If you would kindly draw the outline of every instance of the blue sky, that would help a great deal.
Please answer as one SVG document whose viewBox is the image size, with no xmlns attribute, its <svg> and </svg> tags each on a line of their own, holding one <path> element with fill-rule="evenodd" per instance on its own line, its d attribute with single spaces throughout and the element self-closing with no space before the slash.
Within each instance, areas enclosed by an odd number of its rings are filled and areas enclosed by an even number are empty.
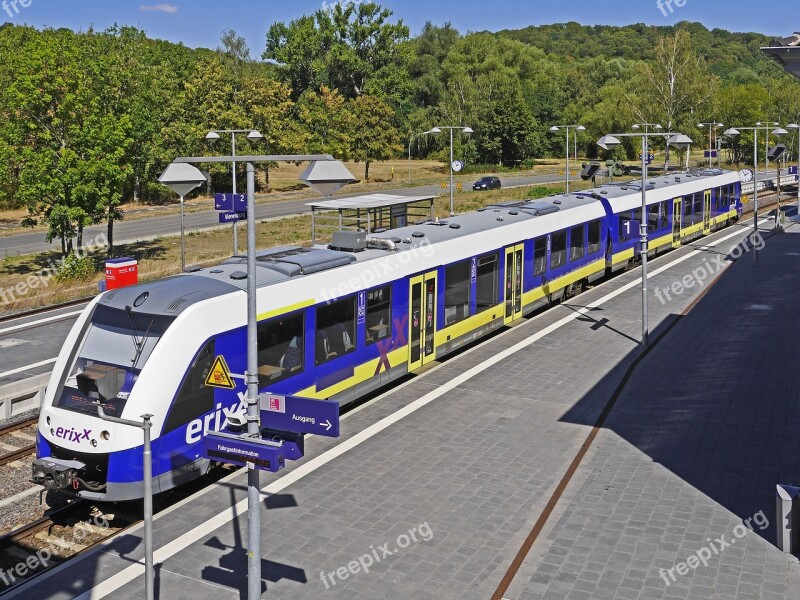
<svg viewBox="0 0 800 600">
<path fill-rule="evenodd" d="M 388 7 L 416 33 L 428 19 L 438 25 L 450 21 L 460 31 L 496 30 L 559 22 L 576 21 L 585 24 L 609 24 L 618 25 L 641 22 L 654 25 L 670 24 L 682 20 L 698 21 L 710 28 L 718 27 L 734 31 L 753 31 L 784 37 L 800 29 L 800 1 L 758 4 L 750 0 L 668 0 L 661 0 L 661 9 L 655 0 L 554 0 L 383 0 L 382 4 Z M 183 43 L 188 46 L 217 47 L 222 30 L 232 28 L 247 39 L 254 57 L 261 55 L 268 26 L 277 21 L 288 21 L 323 7 L 322 0 L 141 0 L 0 0 L 0 21 L 44 27 L 65 27 L 76 30 L 85 30 L 92 26 L 99 31 L 115 23 L 136 26 L 147 31 L 149 36 Z"/>
</svg>

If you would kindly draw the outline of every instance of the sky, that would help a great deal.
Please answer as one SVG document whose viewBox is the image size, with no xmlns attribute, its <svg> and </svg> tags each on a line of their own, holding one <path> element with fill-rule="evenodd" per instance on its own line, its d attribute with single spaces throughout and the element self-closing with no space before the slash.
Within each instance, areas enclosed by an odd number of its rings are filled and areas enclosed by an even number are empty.
<svg viewBox="0 0 800 600">
<path fill-rule="evenodd" d="M 668 25 L 684 20 L 701 22 L 710 29 L 721 28 L 731 31 L 752 31 L 785 38 L 800 28 L 800 4 L 797 0 L 759 5 L 750 0 L 537 0 L 381 0 L 381 4 L 389 8 L 411 28 L 412 35 L 418 33 L 427 20 L 440 25 L 450 21 L 460 32 L 522 28 L 527 26 L 573 21 L 589 25 L 599 24 L 618 25 L 637 23 Z M 165 2 L 158 0 L 0 0 L 0 22 L 85 31 L 91 27 L 100 31 L 114 24 L 135 26 L 146 31 L 149 37 L 181 42 L 190 47 L 217 48 L 223 30 L 231 28 L 246 38 L 255 59 L 264 51 L 266 31 L 273 22 L 287 22 L 338 2 L 358 2 L 364 0 L 169 0 Z"/>
</svg>

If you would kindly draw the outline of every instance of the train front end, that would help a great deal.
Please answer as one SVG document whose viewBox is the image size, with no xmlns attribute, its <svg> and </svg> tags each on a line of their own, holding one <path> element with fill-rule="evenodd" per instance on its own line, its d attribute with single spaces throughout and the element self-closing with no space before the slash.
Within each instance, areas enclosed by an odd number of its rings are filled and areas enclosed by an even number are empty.
<svg viewBox="0 0 800 600">
<path fill-rule="evenodd" d="M 37 458 L 32 465 L 32 481 L 48 490 L 57 490 L 80 497 L 103 501 L 120 501 L 142 496 L 142 430 L 102 420 L 97 412 L 100 405 L 107 415 L 138 420 L 150 408 L 135 398 L 136 385 L 149 358 L 174 318 L 160 314 L 150 314 L 138 308 L 150 295 L 146 284 L 127 289 L 115 300 L 107 293 L 92 302 L 80 316 L 61 350 L 49 382 L 37 429 Z"/>
</svg>

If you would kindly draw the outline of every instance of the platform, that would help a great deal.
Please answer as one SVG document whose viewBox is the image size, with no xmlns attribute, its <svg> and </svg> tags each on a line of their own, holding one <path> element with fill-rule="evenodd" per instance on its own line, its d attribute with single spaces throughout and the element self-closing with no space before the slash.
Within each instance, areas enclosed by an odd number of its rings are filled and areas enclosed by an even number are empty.
<svg viewBox="0 0 800 600">
<path fill-rule="evenodd" d="M 775 483 L 800 482 L 800 379 L 797 372 L 800 224 L 781 234 L 766 234 L 757 265 L 748 251 L 727 269 L 727 261 L 751 229 L 742 225 L 724 230 L 650 262 L 650 318 L 653 341 L 664 335 L 640 360 L 640 270 L 628 272 L 451 359 L 345 415 L 340 440 L 308 439 L 305 458 L 277 476 L 263 475 L 263 586 L 265 598 L 430 599 L 489 599 L 501 587 L 503 598 L 794 598 L 800 588 L 798 561 L 774 547 Z M 238 473 L 156 516 L 157 598 L 220 600 L 246 598 L 246 495 L 244 474 Z M 143 598 L 142 531 L 135 530 L 21 590 L 17 598 Z M 672 579 L 660 576 L 722 536 L 729 542 L 700 566 Z M 562 493 L 556 491 L 611 398 L 617 399 Z M 678 294 L 675 290 L 704 268 L 713 277 Z M 530 534 L 537 521 L 543 526 L 537 537 Z M 737 537 L 745 520 L 753 527 Z M 770 525 L 760 529 L 761 513 Z M 549 504 L 553 513 L 540 521 Z M 519 550 L 532 540 L 528 554 Z"/>
</svg>

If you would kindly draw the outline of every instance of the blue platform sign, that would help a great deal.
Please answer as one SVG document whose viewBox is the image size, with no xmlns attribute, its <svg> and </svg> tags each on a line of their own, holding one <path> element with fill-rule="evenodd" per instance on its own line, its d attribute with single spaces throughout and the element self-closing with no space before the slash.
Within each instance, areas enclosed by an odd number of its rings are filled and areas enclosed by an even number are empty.
<svg viewBox="0 0 800 600">
<path fill-rule="evenodd" d="M 203 438 L 203 454 L 205 458 L 219 462 L 244 466 L 250 463 L 257 469 L 273 472 L 277 472 L 285 467 L 285 460 L 294 458 L 287 455 L 287 449 L 284 444 L 240 435 L 222 432 L 208 432 Z"/>
<path fill-rule="evenodd" d="M 798 173 L 798 166 L 794 165 L 795 166 L 789 166 L 788 169 L 788 174 L 791 175 L 797 175 Z"/>
<path fill-rule="evenodd" d="M 215 210 L 223 211 L 247 212 L 247 196 L 240 194 L 217 193 L 215 196 Z"/>
<path fill-rule="evenodd" d="M 710 151 L 710 153 L 708 150 L 704 151 L 704 158 L 717 158 L 717 151 Z"/>
<path fill-rule="evenodd" d="M 330 437 L 339 437 L 339 403 L 335 401 L 313 399 L 264 393 L 259 395 L 261 426 L 274 430 L 313 434 Z"/>
<path fill-rule="evenodd" d="M 227 212 L 220 212 L 218 216 L 220 224 L 236 222 L 247 219 L 247 213 L 245 212 L 225 211 Z"/>
<path fill-rule="evenodd" d="M 640 222 L 637 220 L 627 220 L 622 222 L 622 230 L 620 233 L 626 237 L 629 238 L 633 237 L 639 234 Z"/>
</svg>

